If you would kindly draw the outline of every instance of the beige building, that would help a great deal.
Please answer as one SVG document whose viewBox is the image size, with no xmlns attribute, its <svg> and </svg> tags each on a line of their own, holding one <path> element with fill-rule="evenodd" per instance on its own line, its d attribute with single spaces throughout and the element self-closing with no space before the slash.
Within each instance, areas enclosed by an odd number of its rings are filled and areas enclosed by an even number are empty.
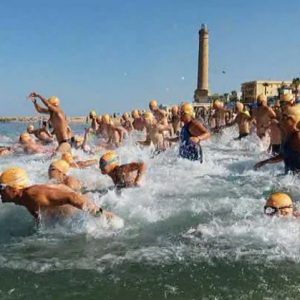
<svg viewBox="0 0 300 300">
<path fill-rule="evenodd" d="M 278 96 L 278 89 L 283 88 L 284 85 L 288 88 L 284 89 L 285 94 L 293 91 L 289 88 L 291 86 L 292 82 L 292 81 L 285 80 L 287 81 L 264 80 L 256 80 L 258 81 L 253 81 L 242 83 L 241 88 L 242 96 L 242 100 L 245 102 L 250 103 L 256 101 L 258 95 L 263 94 L 267 96 L 269 98 L 276 96 Z"/>
</svg>

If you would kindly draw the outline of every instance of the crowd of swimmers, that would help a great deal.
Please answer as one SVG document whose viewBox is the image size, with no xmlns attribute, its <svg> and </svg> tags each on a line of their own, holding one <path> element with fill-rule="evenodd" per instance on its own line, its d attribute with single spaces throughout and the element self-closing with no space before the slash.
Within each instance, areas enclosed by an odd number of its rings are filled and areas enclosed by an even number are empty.
<svg viewBox="0 0 300 300">
<path fill-rule="evenodd" d="M 32 102 L 36 111 L 41 114 L 48 115 L 48 120 L 44 122 L 37 128 L 30 124 L 25 131 L 19 137 L 18 143 L 10 147 L 0 146 L 0 157 L 5 157 L 21 152 L 29 155 L 43 153 L 49 156 L 48 183 L 30 185 L 26 170 L 14 166 L 2 171 L 0 175 L 0 195 L 3 203 L 10 202 L 26 207 L 38 222 L 43 215 L 68 217 L 81 210 L 86 211 L 95 216 L 103 215 L 108 219 L 114 218 L 114 214 L 95 204 L 79 179 L 69 174 L 71 168 L 83 169 L 96 167 L 100 169 L 102 174 L 110 177 L 116 191 L 120 191 L 125 188 L 139 187 L 143 182 L 147 167 L 143 161 L 135 161 L 125 164 L 121 164 L 116 150 L 135 130 L 144 133 L 144 139 L 137 141 L 137 147 L 151 147 L 154 155 L 158 155 L 175 144 L 179 145 L 178 157 L 199 163 L 203 163 L 202 141 L 210 139 L 213 134 L 219 134 L 225 128 L 236 125 L 240 134 L 234 140 L 242 140 L 252 133 L 263 141 L 269 141 L 269 146 L 270 158 L 256 163 L 254 167 L 256 170 L 266 165 L 284 161 L 285 173 L 297 174 L 300 170 L 300 104 L 296 104 L 295 97 L 291 94 L 281 95 L 274 105 L 270 106 L 265 95 L 259 95 L 255 106 L 248 106 L 237 100 L 232 110 L 219 100 L 215 100 L 210 107 L 196 107 L 188 102 L 172 106 L 170 110 L 162 109 L 156 100 L 149 101 L 149 111 L 134 110 L 130 113 L 124 113 L 120 119 L 114 118 L 107 114 L 100 116 L 94 111 L 90 112 L 88 118 L 90 126 L 80 135 L 74 135 L 67 118 L 61 107 L 59 98 L 54 96 L 47 98 L 33 91 L 28 97 Z M 277 215 L 284 216 L 289 215 L 298 216 L 291 196 L 283 192 L 277 192 L 270 195 L 263 210 L 266 215 Z M 74 157 L 74 149 L 87 155 L 94 155 L 99 153 L 99 159 L 92 159 L 84 160 Z"/>
</svg>

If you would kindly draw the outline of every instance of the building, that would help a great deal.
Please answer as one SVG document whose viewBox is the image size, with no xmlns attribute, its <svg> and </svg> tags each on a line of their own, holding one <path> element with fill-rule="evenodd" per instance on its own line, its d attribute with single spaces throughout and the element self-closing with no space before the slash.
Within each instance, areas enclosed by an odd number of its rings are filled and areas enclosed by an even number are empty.
<svg viewBox="0 0 300 300">
<path fill-rule="evenodd" d="M 199 41 L 198 64 L 198 71 L 197 84 L 197 88 L 194 93 L 194 98 L 195 102 L 201 103 L 205 103 L 208 102 L 209 86 L 209 34 L 208 29 L 206 25 L 202 24 L 202 26 L 199 32 Z"/>
<path fill-rule="evenodd" d="M 242 83 L 241 88 L 242 96 L 242 100 L 247 103 L 251 103 L 256 101 L 258 95 L 262 94 L 267 96 L 267 98 L 272 98 L 278 96 L 280 92 L 281 93 L 285 94 L 286 93 L 292 93 L 292 89 L 291 87 L 292 81 L 287 81 L 289 80 L 284 81 L 266 80 L 256 80 L 258 81 L 253 81 Z"/>
</svg>

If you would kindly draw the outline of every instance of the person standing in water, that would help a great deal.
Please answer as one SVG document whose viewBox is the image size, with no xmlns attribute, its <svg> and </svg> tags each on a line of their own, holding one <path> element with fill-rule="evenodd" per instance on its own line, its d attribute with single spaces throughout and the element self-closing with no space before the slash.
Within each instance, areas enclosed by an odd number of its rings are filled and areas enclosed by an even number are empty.
<svg viewBox="0 0 300 300">
<path fill-rule="evenodd" d="M 53 96 L 48 99 L 39 94 L 35 92 L 33 92 L 27 97 L 31 98 L 37 112 L 45 114 L 50 114 L 50 122 L 59 145 L 65 142 L 70 142 L 71 138 L 73 135 L 72 131 L 69 126 L 66 116 L 60 106 L 60 100 L 55 96 Z M 46 107 L 46 109 L 38 104 L 36 98 L 40 99 Z"/>
<path fill-rule="evenodd" d="M 235 124 L 237 124 L 239 129 L 239 136 L 233 140 L 240 140 L 248 136 L 250 132 L 250 124 L 251 118 L 250 114 L 246 109 L 245 111 L 244 105 L 240 102 L 238 101 L 236 104 L 236 108 L 237 114 L 235 118 L 232 123 L 227 125 L 227 126 L 231 126 Z"/>
<path fill-rule="evenodd" d="M 203 160 L 202 149 L 200 143 L 202 141 L 209 139 L 211 135 L 207 129 L 199 120 L 195 119 L 195 115 L 193 106 L 189 103 L 184 103 L 181 107 L 180 112 L 181 120 L 184 124 L 182 128 L 180 133 L 180 137 L 170 138 L 169 141 L 172 142 L 180 141 L 179 152 L 180 157 L 194 161 L 200 161 L 201 164 Z"/>
<path fill-rule="evenodd" d="M 264 95 L 259 95 L 257 99 L 257 103 L 258 107 L 257 108 L 253 110 L 253 117 L 255 121 L 256 125 L 256 129 L 257 135 L 260 139 L 264 139 L 265 138 L 270 127 L 271 121 L 274 118 L 276 118 L 276 114 L 273 110 L 273 109 L 269 107 L 267 101 L 267 97 Z"/>
<path fill-rule="evenodd" d="M 285 174 L 291 172 L 295 174 L 300 173 L 300 131 L 299 127 L 300 117 L 300 105 L 296 105 L 290 107 L 283 112 L 282 117 L 280 121 L 280 127 L 284 137 L 281 147 L 280 153 L 273 157 L 266 160 L 261 161 L 256 164 L 254 168 L 257 169 L 267 164 L 271 164 L 281 162 L 283 161 L 285 165 Z"/>
</svg>

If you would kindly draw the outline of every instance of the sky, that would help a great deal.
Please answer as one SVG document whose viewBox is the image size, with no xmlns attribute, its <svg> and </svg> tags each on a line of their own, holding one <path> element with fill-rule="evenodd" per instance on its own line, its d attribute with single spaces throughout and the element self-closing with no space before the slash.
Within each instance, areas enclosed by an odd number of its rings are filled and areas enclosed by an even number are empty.
<svg viewBox="0 0 300 300">
<path fill-rule="evenodd" d="M 300 76 L 300 40 L 299 36 L 300 20 L 300 1 L 296 0 L 250 0 L 159 0 L 138 1 L 130 0 L 25 0 L 0 0 L 0 116 L 35 115 L 33 106 L 26 96 L 34 90 L 47 97 L 58 96 L 67 115 L 85 115 L 91 110 L 96 110 L 98 114 L 129 111 L 135 108 L 146 108 L 150 99 L 157 99 L 159 103 L 170 104 L 185 101 L 192 101 L 197 79 L 198 33 L 202 23 L 207 24 L 210 34 L 210 69 L 209 80 L 211 93 L 222 93 L 239 90 L 242 82 L 260 79 L 290 80 Z"/>
</svg>

